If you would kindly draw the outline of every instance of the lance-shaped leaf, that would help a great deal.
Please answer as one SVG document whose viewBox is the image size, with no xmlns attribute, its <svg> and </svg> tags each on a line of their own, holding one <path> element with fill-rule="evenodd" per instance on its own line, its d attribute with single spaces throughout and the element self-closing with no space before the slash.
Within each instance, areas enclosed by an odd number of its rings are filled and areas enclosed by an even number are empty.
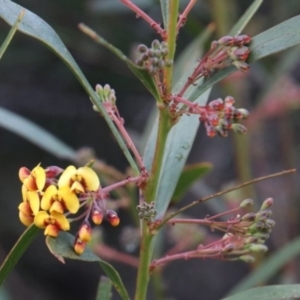
<svg viewBox="0 0 300 300">
<path fill-rule="evenodd" d="M 250 300 L 248 299 L 255 300 L 268 300 L 291 299 L 299 299 L 300 297 L 300 286 L 299 284 L 296 284 L 292 285 L 278 285 L 262 287 L 254 288 L 223 299 L 224 300 Z"/>
<path fill-rule="evenodd" d="M 106 262 L 102 260 L 91 251 L 90 249 L 86 248 L 84 252 L 80 255 L 77 255 L 74 251 L 73 247 L 75 238 L 70 234 L 66 232 L 60 232 L 57 238 L 49 237 L 46 238 L 46 243 L 51 253 L 60 261 L 64 263 L 64 258 L 84 261 L 91 262 L 99 262 L 101 267 L 113 284 L 116 289 L 124 300 L 130 300 L 129 296 L 118 272 L 114 268 L 113 266 Z"/>
<path fill-rule="evenodd" d="M 112 283 L 110 279 L 104 276 L 101 276 L 100 282 L 97 291 L 96 300 L 110 300 L 112 297 L 112 293 L 111 291 L 112 287 Z"/>
<path fill-rule="evenodd" d="M 0 17 L 4 19 L 9 24 L 13 26 L 22 10 L 25 10 L 25 14 L 18 26 L 18 30 L 42 42 L 48 47 L 69 67 L 88 94 L 91 100 L 101 113 L 107 123 L 125 155 L 132 168 L 138 173 L 138 168 L 121 136 L 105 110 L 101 101 L 96 93 L 89 83 L 72 56 L 54 30 L 43 20 L 32 12 L 9 0 L 0 0 Z"/>
<path fill-rule="evenodd" d="M 17 241 L 14 246 L 6 257 L 4 261 L 0 267 L 0 287 L 4 281 L 9 274 L 15 267 L 18 261 L 29 246 L 37 235 L 40 229 L 35 226 L 36 225 L 31 225 L 31 226 L 27 228 Z"/>
<path fill-rule="evenodd" d="M 76 151 L 60 140 L 55 136 L 36 124 L 27 119 L 8 110 L 0 107 L 0 126 L 19 135 L 48 152 L 60 158 L 65 159 L 75 160 L 77 156 Z"/>
</svg>

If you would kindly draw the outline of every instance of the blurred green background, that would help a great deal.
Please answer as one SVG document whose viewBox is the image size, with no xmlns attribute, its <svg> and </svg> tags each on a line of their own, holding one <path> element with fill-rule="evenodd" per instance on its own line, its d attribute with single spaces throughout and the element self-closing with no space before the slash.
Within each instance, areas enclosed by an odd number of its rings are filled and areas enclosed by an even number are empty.
<svg viewBox="0 0 300 300">
<path fill-rule="evenodd" d="M 251 116 L 247 125 L 249 132 L 245 137 L 231 135 L 225 139 L 220 138 L 208 139 L 201 127 L 189 159 L 190 163 L 201 161 L 212 162 L 214 167 L 211 173 L 193 187 L 180 205 L 219 190 L 229 185 L 290 168 L 299 167 L 300 87 L 299 48 L 294 48 L 254 64 L 247 74 L 236 73 L 213 89 L 210 99 L 233 95 L 240 106 L 250 110 Z M 66 66 L 51 52 L 37 41 L 18 33 L 0 62 L 0 105 L 33 121 L 54 134 L 75 149 L 90 147 L 94 149 L 97 157 L 124 171 L 127 166 L 126 160 L 103 120 L 93 112 L 88 97 Z M 84 22 L 133 59 L 136 47 L 141 43 L 148 45 L 157 37 L 151 28 L 116 0 L 70 1 L 25 0 L 16 2 L 37 14 L 54 28 L 74 57 L 92 85 L 109 83 L 116 91 L 118 107 L 126 126 L 137 143 L 141 142 L 147 118 L 154 106 L 154 101 L 141 84 L 123 63 L 105 49 L 96 45 L 77 29 L 77 23 Z M 50 255 L 44 243 L 44 237 L 40 234 L 6 282 L 1 299 L 46 299 L 94 299 L 99 278 L 102 272 L 96 264 L 68 261 L 64 266 Z M 18 218 L 17 206 L 21 200 L 18 171 L 21 166 L 32 168 L 40 162 L 45 166 L 52 165 L 67 166 L 70 162 L 56 158 L 20 137 L 0 127 L 0 262 L 4 258 L 24 229 Z M 165 299 L 200 299 L 211 300 L 220 299 L 244 277 L 255 272 L 260 263 L 250 266 L 240 262 L 234 263 L 203 260 L 178 261 L 165 268 L 163 275 Z M 270 180 L 245 189 L 231 196 L 194 209 L 189 213 L 193 216 L 203 216 L 215 213 L 225 206 L 229 207 L 238 200 L 253 196 L 258 206 L 267 197 L 275 197 L 273 212 L 277 224 L 268 245 L 270 250 L 262 262 L 299 235 L 299 175 L 291 175 Z M 178 38 L 178 55 L 211 21 L 218 25 L 213 40 L 225 34 L 252 2 L 247 0 L 199 0 Z M 253 36 L 283 21 L 300 13 L 299 0 L 266 0 L 244 32 Z M 276 272 L 266 283 L 291 283 L 300 281 L 299 260 L 295 259 Z M 131 221 L 126 212 L 121 211 L 120 215 L 123 225 L 118 228 L 103 224 L 105 242 L 121 250 L 120 234 L 124 225 L 130 225 Z M 119 263 L 115 265 L 132 295 L 137 271 L 133 268 Z M 161 20 L 159 1 L 139 0 L 135 2 L 156 20 Z M 3 41 L 10 27 L 0 19 L 0 41 Z M 150 286 L 149 299 L 157 299 Z M 181 4 L 182 10 L 188 2 L 182 0 Z M 165 248 L 171 247 L 167 240 Z"/>
</svg>

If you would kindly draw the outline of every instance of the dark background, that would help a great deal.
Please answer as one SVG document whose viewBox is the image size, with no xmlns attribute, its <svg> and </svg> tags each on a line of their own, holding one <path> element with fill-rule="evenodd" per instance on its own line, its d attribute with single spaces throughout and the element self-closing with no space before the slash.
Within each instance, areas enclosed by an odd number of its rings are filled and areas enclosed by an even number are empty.
<svg viewBox="0 0 300 300">
<path fill-rule="evenodd" d="M 277 66 L 289 55 L 294 55 L 293 62 L 284 73 L 293 83 L 297 91 L 299 76 L 297 55 L 285 51 L 253 65 L 247 76 L 234 77 L 215 88 L 210 98 L 225 97 L 228 93 L 240 99 L 239 105 L 250 110 L 255 117 L 253 123 L 249 122 L 249 134 L 247 138 L 230 136 L 225 139 L 220 138 L 208 139 L 201 127 L 188 162 L 208 161 L 214 164 L 213 171 L 193 189 L 185 199 L 184 203 L 216 191 L 233 182 L 239 182 L 246 178 L 244 165 L 250 166 L 251 178 L 299 166 L 299 94 L 295 93 L 295 101 L 289 106 L 285 105 L 270 113 L 266 95 L 268 90 L 281 90 L 280 84 L 275 89 Z M 0 63 L 0 105 L 33 121 L 54 134 L 76 150 L 86 145 L 94 149 L 97 157 L 124 171 L 127 163 L 104 121 L 92 111 L 89 99 L 76 79 L 63 63 L 51 52 L 36 40 L 18 32 Z M 15 1 L 37 14 L 54 28 L 68 48 L 92 85 L 109 83 L 116 91 L 118 107 L 126 125 L 138 142 L 155 101 L 123 63 L 105 49 L 96 45 L 77 29 L 78 22 L 84 22 L 124 52 L 130 56 L 137 45 L 141 43 L 148 45 L 157 37 L 149 26 L 115 0 L 82 1 L 76 0 L 47 1 L 43 0 Z M 13 300 L 26 299 L 88 299 L 94 299 L 99 278 L 102 272 L 97 264 L 69 261 L 63 266 L 46 249 L 44 238 L 41 233 L 24 255 L 6 282 L 5 289 Z M 50 165 L 68 166 L 69 162 L 58 159 L 18 136 L 0 128 L 0 261 L 2 261 L 24 229 L 18 218 L 17 206 L 21 200 L 20 190 L 21 186 L 17 174 L 21 166 L 32 168 L 40 162 L 45 166 Z M 240 262 L 234 263 L 200 260 L 179 261 L 169 265 L 163 273 L 166 299 L 219 299 L 254 267 Z M 261 183 L 232 197 L 239 200 L 254 195 L 258 204 L 268 196 L 275 197 L 274 218 L 278 223 L 269 242 L 270 254 L 299 234 L 299 189 L 297 185 L 297 174 Z M 227 18 L 217 29 L 215 38 L 226 32 L 253 1 L 226 0 L 225 11 L 218 7 L 217 1 L 199 0 L 178 40 L 178 54 L 220 13 Z M 297 0 L 269 0 L 264 3 L 244 32 L 254 35 L 298 14 L 300 7 Z M 295 267 L 288 266 L 272 279 L 271 283 L 290 282 L 299 282 L 299 271 Z M 129 291 L 133 295 L 136 272 L 135 268 L 115 263 Z M 161 20 L 158 1 L 140 1 L 143 8 L 156 20 Z M 106 242 L 120 249 L 117 237 L 121 230 L 104 225 Z M 194 208 L 190 213 L 194 216 L 214 212 L 214 205 Z M 0 42 L 4 39 L 10 27 L 0 20 Z M 126 223 L 130 223 L 125 212 L 120 212 Z M 156 299 L 150 286 L 149 299 Z"/>
</svg>

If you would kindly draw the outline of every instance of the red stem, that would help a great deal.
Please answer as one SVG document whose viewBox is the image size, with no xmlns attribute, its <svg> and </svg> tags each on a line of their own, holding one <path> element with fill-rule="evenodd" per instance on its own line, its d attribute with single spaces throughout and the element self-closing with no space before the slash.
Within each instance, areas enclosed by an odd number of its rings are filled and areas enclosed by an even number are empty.
<svg viewBox="0 0 300 300">
<path fill-rule="evenodd" d="M 165 30 L 162 29 L 160 25 L 156 22 L 148 15 L 137 6 L 129 0 L 120 0 L 121 2 L 134 12 L 135 12 L 137 16 L 142 18 L 143 19 L 148 23 L 149 23 L 151 27 L 159 33 L 164 40 L 166 38 L 166 34 Z"/>
</svg>

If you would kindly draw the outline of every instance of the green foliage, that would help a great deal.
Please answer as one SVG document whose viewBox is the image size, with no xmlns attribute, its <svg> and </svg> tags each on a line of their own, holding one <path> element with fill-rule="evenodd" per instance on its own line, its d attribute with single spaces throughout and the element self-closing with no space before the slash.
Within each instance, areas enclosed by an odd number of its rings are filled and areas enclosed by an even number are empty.
<svg viewBox="0 0 300 300">
<path fill-rule="evenodd" d="M 35 238 L 40 230 L 35 225 L 31 225 L 27 230 L 25 230 L 13 247 L 10 252 L 6 257 L 4 261 L 0 267 L 0 287 L 6 278 L 14 268 L 16 264 Z"/>
<path fill-rule="evenodd" d="M 209 163 L 194 163 L 196 164 L 189 165 L 185 167 L 184 168 L 180 176 L 172 198 L 172 203 L 175 203 L 179 201 L 187 190 L 189 189 L 191 185 L 208 173 L 212 168 L 212 165 Z"/>
<path fill-rule="evenodd" d="M 249 300 L 247 299 L 256 300 L 267 300 L 290 299 L 296 299 L 300 297 L 300 286 L 299 284 L 296 284 L 292 285 L 279 285 L 263 287 L 253 288 L 244 292 L 239 293 L 235 295 L 222 299 L 224 300 Z"/>
<path fill-rule="evenodd" d="M 130 299 L 122 281 L 117 271 L 108 263 L 104 261 L 94 254 L 90 249 L 86 248 L 84 252 L 80 256 L 75 253 L 73 247 L 75 238 L 70 234 L 66 232 L 61 232 L 57 238 L 53 238 L 48 236 L 46 239 L 46 243 L 51 253 L 60 261 L 64 263 L 64 258 L 84 261 L 89 262 L 99 262 L 100 265 L 113 284 L 116 289 L 119 293 L 123 300 L 128 300 Z"/>
</svg>

